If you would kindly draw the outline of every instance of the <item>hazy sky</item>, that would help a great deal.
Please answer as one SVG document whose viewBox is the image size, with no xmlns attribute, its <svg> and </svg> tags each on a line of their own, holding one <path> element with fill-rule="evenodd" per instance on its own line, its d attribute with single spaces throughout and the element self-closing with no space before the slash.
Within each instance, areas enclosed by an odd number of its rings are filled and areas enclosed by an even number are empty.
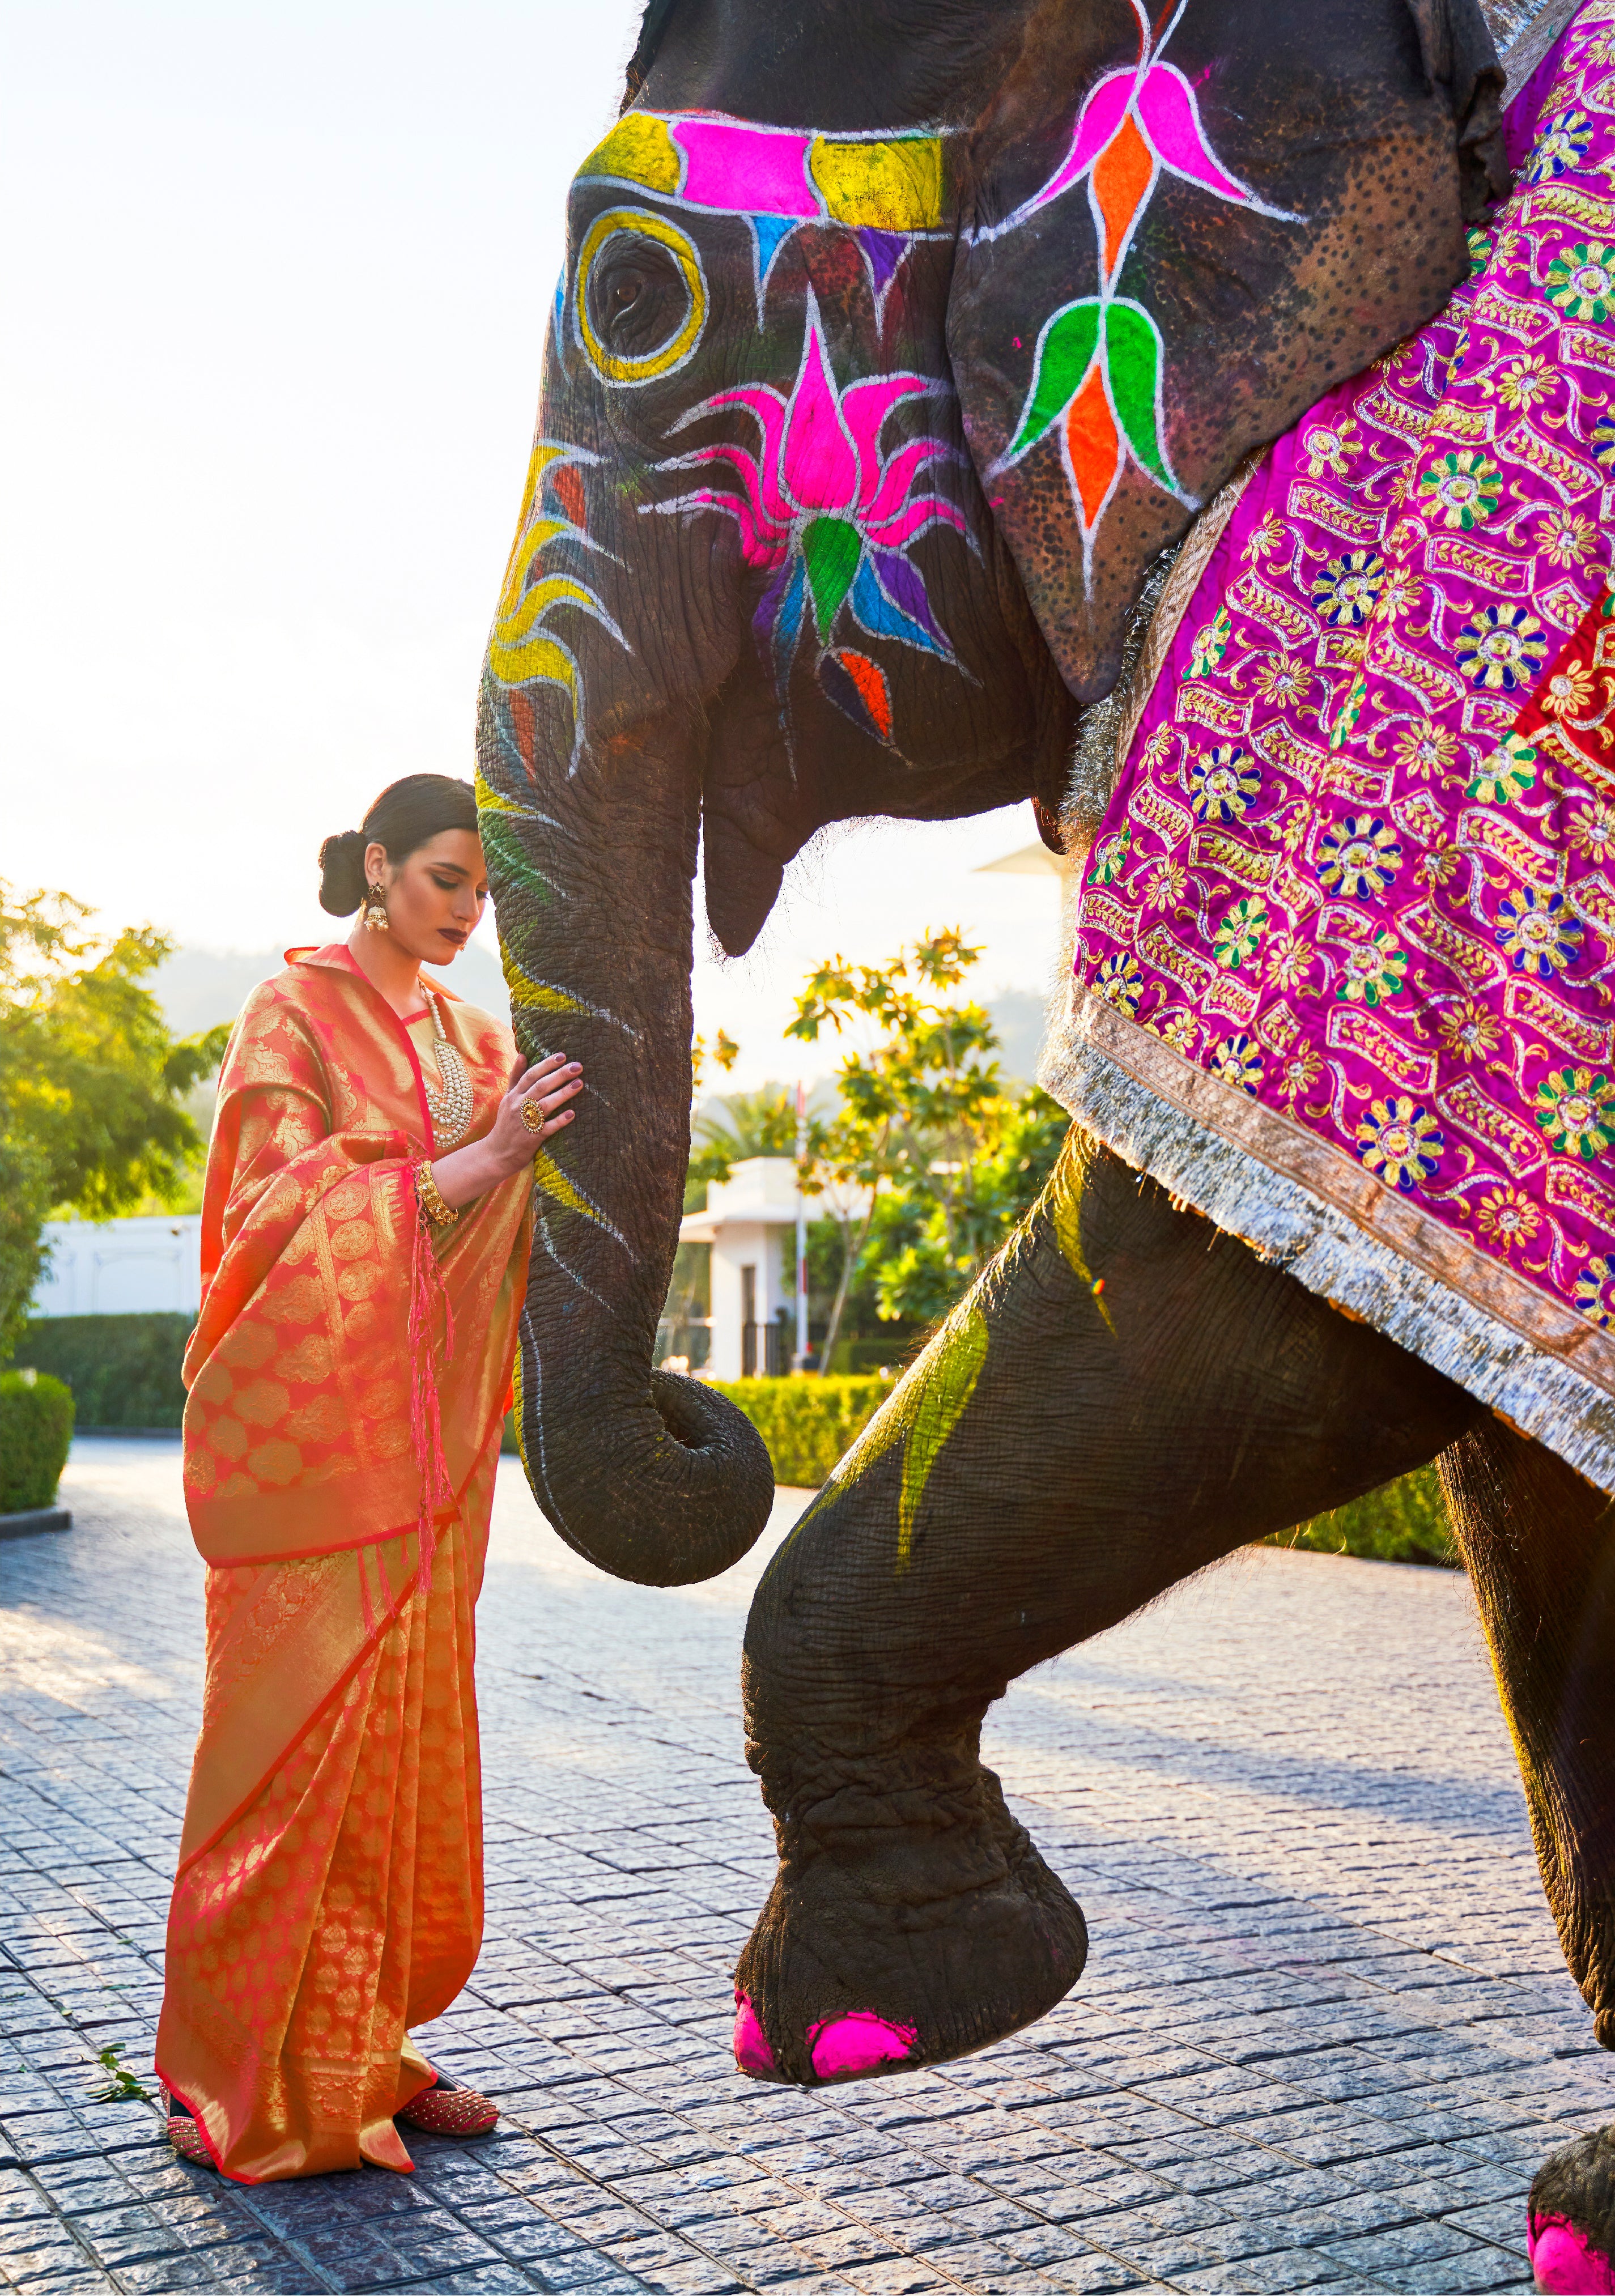
<svg viewBox="0 0 1615 2296">
<path fill-rule="evenodd" d="M 1 375 L 0 873 L 22 885 L 63 884 L 119 922 L 151 919 L 193 945 L 249 948 L 325 937 L 312 861 L 323 834 L 355 824 L 379 786 L 409 770 L 469 772 L 479 660 L 521 490 L 568 176 L 614 112 L 638 10 L 620 0 L 439 0 L 433 5 L 224 0 L 12 0 L 0 60 L 0 194 L 9 218 Z M 1043 987 L 1053 956 L 1054 881 L 971 874 L 971 865 L 1029 840 L 1026 808 L 964 824 L 845 829 L 797 866 L 761 948 L 742 964 L 698 966 L 698 1022 L 726 1027 L 746 1047 L 737 1082 L 792 1070 L 777 1032 L 800 972 L 832 948 L 871 957 L 930 923 L 962 922 L 989 945 L 980 986 Z"/>
</svg>

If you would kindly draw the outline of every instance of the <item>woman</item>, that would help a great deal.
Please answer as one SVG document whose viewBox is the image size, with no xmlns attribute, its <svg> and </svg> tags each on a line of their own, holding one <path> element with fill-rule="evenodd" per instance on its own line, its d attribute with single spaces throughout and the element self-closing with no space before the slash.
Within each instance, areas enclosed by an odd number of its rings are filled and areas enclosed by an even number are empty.
<svg viewBox="0 0 1615 2296">
<path fill-rule="evenodd" d="M 184 1475 L 190 1522 L 207 1571 L 207 1685 L 170 1917 L 157 2061 L 176 2149 L 248 2184 L 376 2164 L 407 2172 L 413 2164 L 396 2123 L 471 2135 L 494 2126 L 494 2106 L 435 2075 L 406 2034 L 454 1999 L 474 1966 L 482 1922 L 480 1766 L 472 1678 L 473 1624 L 528 1256 L 531 1164 L 546 1138 L 572 1120 L 580 1070 L 558 1054 L 526 1068 L 507 1029 L 422 974 L 464 947 L 488 898 L 472 789 L 462 781 L 421 774 L 383 791 L 359 831 L 328 839 L 321 851 L 323 907 L 360 916 L 347 942 L 299 951 L 248 1000 L 225 1056 L 204 1193 L 201 1314 L 185 1356 Z"/>
</svg>

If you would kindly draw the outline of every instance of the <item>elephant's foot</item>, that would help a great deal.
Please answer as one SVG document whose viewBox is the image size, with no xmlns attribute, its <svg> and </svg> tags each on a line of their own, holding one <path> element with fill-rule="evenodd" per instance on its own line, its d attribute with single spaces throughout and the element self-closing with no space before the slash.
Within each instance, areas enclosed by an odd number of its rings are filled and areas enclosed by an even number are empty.
<svg viewBox="0 0 1615 2296">
<path fill-rule="evenodd" d="M 1081 1975 L 1087 1937 L 1081 1910 L 1004 1808 L 996 1778 L 973 1762 L 942 1805 L 930 1797 L 923 1822 L 904 1824 L 873 1822 L 868 1785 L 851 1785 L 782 1822 L 782 1865 L 772 1892 L 736 1970 L 735 2057 L 741 2070 L 758 2079 L 816 2085 L 911 2070 L 974 2051 L 1033 2021 L 1060 2000 Z"/>
<path fill-rule="evenodd" d="M 1615 2124 L 1572 2142 L 1549 2156 L 1534 2179 L 1529 2201 L 1528 2245 L 1537 2289 L 1575 2296 L 1615 2296 Z"/>
</svg>

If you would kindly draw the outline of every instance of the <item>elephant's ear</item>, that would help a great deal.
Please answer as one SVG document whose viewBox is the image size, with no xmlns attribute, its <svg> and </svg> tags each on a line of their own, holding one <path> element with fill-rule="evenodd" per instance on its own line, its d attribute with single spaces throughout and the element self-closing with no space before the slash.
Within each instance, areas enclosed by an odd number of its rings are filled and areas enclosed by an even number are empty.
<svg viewBox="0 0 1615 2296">
<path fill-rule="evenodd" d="M 619 111 L 625 111 L 636 103 L 652 70 L 676 4 L 676 0 L 648 0 L 642 17 L 635 48 L 627 69 L 625 91 Z"/>
<path fill-rule="evenodd" d="M 1195 0 L 1146 34 L 1120 0 L 1036 0 L 1016 56 L 967 137 L 958 172 L 963 225 L 948 300 L 947 343 L 972 463 L 1051 652 L 1077 702 L 1096 703 L 1114 689 L 1147 571 L 1250 450 L 1266 446 L 1326 392 L 1433 316 L 1467 271 L 1466 222 L 1506 186 L 1498 119 L 1502 77 L 1477 0 Z"/>
<path fill-rule="evenodd" d="M 1416 30 L 1426 86 L 1444 90 L 1457 129 L 1461 200 L 1465 222 L 1480 222 L 1492 205 L 1505 196 L 1511 185 L 1502 133 L 1502 104 L 1504 76 L 1489 31 L 1476 0 L 1403 0 Z"/>
</svg>

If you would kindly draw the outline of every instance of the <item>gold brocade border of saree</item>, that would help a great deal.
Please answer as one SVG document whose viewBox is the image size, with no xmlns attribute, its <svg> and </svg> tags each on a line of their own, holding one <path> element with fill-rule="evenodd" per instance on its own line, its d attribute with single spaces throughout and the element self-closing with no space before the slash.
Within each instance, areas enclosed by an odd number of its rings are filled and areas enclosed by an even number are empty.
<svg viewBox="0 0 1615 2296">
<path fill-rule="evenodd" d="M 1339 1149 L 1182 1057 L 1152 1031 L 1074 983 L 1041 1062 L 1039 1081 L 1078 1121 L 1127 1161 L 1343 1310 L 1365 1320 L 1463 1386 L 1524 1431 L 1538 1438 L 1603 1489 L 1615 1491 L 1615 1339 L 1445 1227 Z"/>
</svg>

